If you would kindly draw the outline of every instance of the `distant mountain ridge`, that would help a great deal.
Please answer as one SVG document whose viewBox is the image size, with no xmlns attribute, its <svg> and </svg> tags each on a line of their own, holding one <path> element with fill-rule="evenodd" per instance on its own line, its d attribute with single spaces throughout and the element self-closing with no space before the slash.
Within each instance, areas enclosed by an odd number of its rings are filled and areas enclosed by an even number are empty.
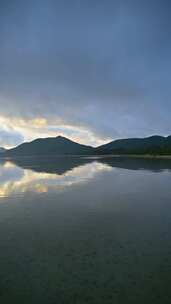
<svg viewBox="0 0 171 304">
<path fill-rule="evenodd" d="M 96 148 L 89 146 L 83 145 L 75 142 L 67 138 L 60 136 L 56 137 L 42 138 L 37 139 L 30 142 L 23 143 L 16 147 L 5 151 L 3 155 L 8 157 L 23 156 L 27 156 L 64 155 L 101 155 L 106 154 L 125 155 L 130 154 L 147 155 L 145 154 L 154 155 L 171 155 L 171 136 L 165 137 L 156 135 L 144 138 L 136 138 L 120 139 L 112 141 L 108 144 L 102 145 Z"/>
<path fill-rule="evenodd" d="M 24 143 L 16 147 L 9 150 L 4 153 L 8 156 L 24 156 L 51 155 L 76 155 L 91 154 L 93 150 L 93 148 L 89 146 L 83 145 L 70 140 L 70 139 L 60 136 L 57 137 L 41 138 L 34 140 L 33 141 Z"/>
<path fill-rule="evenodd" d="M 107 144 L 101 146 L 96 149 L 97 153 L 112 154 L 163 154 L 161 155 L 171 154 L 171 136 L 165 137 L 156 135 L 144 138 L 137 138 L 119 139 L 111 142 Z"/>
</svg>

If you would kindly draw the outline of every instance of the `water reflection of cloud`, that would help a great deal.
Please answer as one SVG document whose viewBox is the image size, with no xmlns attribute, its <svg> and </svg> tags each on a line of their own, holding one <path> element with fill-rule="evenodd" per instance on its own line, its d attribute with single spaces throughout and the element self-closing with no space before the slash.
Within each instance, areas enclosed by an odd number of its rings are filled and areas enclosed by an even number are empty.
<svg viewBox="0 0 171 304">
<path fill-rule="evenodd" d="M 12 162 L 7 162 L 1 166 L 0 171 L 0 197 L 6 197 L 14 195 L 19 195 L 28 192 L 41 193 L 45 193 L 51 190 L 58 190 L 62 191 L 69 187 L 73 185 L 82 183 L 87 181 L 93 178 L 97 174 L 102 171 L 111 170 L 111 169 L 108 165 L 100 163 L 93 161 L 95 162 L 76 167 L 69 171 L 68 171 L 61 175 L 42 172 L 35 172 L 29 169 L 23 169 L 16 166 Z"/>
<path fill-rule="evenodd" d="M 3 164 L 3 166 L 1 163 L 0 168 L 0 186 L 5 184 L 6 183 L 17 181 L 23 177 L 24 173 L 24 171 L 19 167 L 17 167 L 11 162 L 8 161 Z"/>
</svg>

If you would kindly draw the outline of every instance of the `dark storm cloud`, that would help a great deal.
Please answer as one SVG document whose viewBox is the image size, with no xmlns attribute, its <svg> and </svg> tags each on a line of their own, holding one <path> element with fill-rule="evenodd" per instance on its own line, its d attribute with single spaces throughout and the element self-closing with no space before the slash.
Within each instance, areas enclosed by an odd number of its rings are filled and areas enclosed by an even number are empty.
<svg viewBox="0 0 171 304">
<path fill-rule="evenodd" d="M 171 47 L 171 23 L 170 19 L 171 7 L 170 1 L 125 1 L 101 1 L 50 1 L 8 1 L 0 1 L 0 106 L 2 115 L 33 118 L 39 116 L 50 118 L 59 117 L 72 124 L 84 126 L 93 131 L 99 136 L 119 137 L 134 136 L 142 136 L 154 133 L 166 134 L 171 133 L 169 114 L 171 110 L 170 100 L 171 96 L 170 75 L 171 63 L 170 57 Z"/>
</svg>

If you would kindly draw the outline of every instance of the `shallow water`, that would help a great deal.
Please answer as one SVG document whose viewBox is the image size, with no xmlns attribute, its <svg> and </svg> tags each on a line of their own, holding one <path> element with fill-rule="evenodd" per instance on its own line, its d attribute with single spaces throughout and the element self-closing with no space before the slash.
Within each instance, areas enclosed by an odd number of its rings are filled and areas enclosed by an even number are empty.
<svg viewBox="0 0 171 304">
<path fill-rule="evenodd" d="M 139 160 L 116 158 L 93 158 L 62 157 L 58 158 L 30 158 L 0 161 L 0 303 L 48 304 L 65 303 L 73 304 L 96 303 L 162 303 L 171 303 L 171 291 L 170 287 L 171 273 L 171 161 L 161 160 Z"/>
</svg>

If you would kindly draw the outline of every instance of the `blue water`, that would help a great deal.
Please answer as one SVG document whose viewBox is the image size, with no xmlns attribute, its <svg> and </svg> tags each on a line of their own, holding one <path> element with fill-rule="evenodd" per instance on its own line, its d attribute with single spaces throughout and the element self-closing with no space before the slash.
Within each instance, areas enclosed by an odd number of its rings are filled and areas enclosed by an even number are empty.
<svg viewBox="0 0 171 304">
<path fill-rule="evenodd" d="M 69 157 L 68 158 L 36 159 L 30 158 L 0 161 L 0 303 L 45 304 L 67 303 L 72 304 L 131 303 L 171 303 L 171 290 L 170 286 L 171 276 L 171 161 L 149 160 L 131 160 L 111 158 L 99 159 Z"/>
</svg>

